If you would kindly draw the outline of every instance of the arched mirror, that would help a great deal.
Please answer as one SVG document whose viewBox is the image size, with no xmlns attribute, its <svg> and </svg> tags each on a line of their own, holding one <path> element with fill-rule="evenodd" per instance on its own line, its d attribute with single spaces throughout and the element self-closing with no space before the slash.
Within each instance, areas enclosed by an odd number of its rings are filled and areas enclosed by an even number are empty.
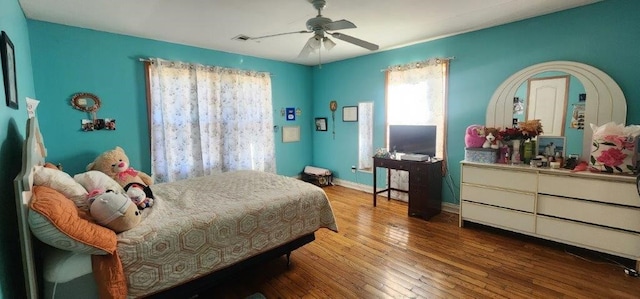
<svg viewBox="0 0 640 299">
<path fill-rule="evenodd" d="M 585 94 L 584 86 L 575 76 L 562 72 L 552 71 L 535 74 L 529 78 L 518 87 L 514 96 L 514 105 L 512 118 L 520 122 L 532 119 L 540 119 L 544 129 L 544 135 L 566 137 L 566 146 L 565 153 L 570 154 L 581 154 L 582 150 L 584 122 Z M 539 101 L 528 100 L 532 98 Z"/>
<path fill-rule="evenodd" d="M 494 93 L 487 108 L 486 125 L 493 127 L 512 127 L 514 116 L 514 98 L 523 84 L 527 84 L 529 79 L 534 78 L 548 72 L 562 72 L 574 77 L 582 84 L 586 98 L 584 106 L 584 129 L 582 135 L 581 160 L 590 156 L 592 131 L 589 124 L 601 125 L 613 121 L 619 124 L 626 124 L 626 100 L 620 88 L 614 80 L 605 73 L 591 66 L 577 62 L 565 61 L 553 61 L 539 64 L 528 67 L 516 73 L 503 82 Z M 568 106 L 566 110 L 572 110 Z"/>
</svg>

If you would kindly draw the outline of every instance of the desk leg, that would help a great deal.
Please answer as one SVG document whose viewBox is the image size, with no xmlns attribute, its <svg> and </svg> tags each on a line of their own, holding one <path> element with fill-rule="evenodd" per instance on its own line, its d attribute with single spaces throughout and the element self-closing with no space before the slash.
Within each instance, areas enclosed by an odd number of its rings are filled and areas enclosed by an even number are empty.
<svg viewBox="0 0 640 299">
<path fill-rule="evenodd" d="M 376 194 L 377 188 L 377 181 L 376 168 L 377 168 L 374 164 L 373 171 L 373 206 L 376 207 L 377 193 Z"/>
<path fill-rule="evenodd" d="M 388 200 L 390 200 L 391 186 L 391 182 L 390 180 L 391 176 L 391 172 L 390 174 L 391 169 L 387 168 L 387 189 L 388 187 L 387 191 L 388 195 L 387 194 Z"/>
</svg>

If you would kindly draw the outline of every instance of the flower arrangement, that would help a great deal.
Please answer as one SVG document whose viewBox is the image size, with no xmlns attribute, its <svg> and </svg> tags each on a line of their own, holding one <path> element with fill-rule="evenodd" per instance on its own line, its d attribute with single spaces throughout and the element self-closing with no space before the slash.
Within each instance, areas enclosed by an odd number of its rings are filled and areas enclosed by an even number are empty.
<svg viewBox="0 0 640 299">
<path fill-rule="evenodd" d="M 502 129 L 498 132 L 498 136 L 500 140 L 504 141 L 519 140 L 528 140 L 537 136 L 543 133 L 542 125 L 539 119 L 522 122 L 519 122 L 517 128 L 506 128 Z"/>
</svg>

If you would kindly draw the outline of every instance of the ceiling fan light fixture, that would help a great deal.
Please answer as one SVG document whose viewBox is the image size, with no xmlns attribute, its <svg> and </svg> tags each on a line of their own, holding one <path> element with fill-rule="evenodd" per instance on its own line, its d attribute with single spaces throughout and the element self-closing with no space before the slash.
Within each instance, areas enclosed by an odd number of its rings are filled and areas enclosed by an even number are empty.
<svg viewBox="0 0 640 299">
<path fill-rule="evenodd" d="M 336 43 L 332 41 L 332 40 L 327 37 L 324 37 L 323 40 L 323 44 L 326 50 L 330 50 L 337 45 L 336 44 Z"/>
<path fill-rule="evenodd" d="M 319 49 L 321 45 L 320 39 L 318 36 L 314 36 L 310 38 L 308 43 L 310 47 L 314 50 Z"/>
</svg>

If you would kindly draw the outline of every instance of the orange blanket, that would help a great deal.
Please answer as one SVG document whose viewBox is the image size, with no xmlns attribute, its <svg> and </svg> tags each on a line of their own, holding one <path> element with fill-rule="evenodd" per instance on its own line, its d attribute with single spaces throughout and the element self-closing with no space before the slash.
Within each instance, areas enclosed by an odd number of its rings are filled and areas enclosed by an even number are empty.
<svg viewBox="0 0 640 299">
<path fill-rule="evenodd" d="M 116 250 L 113 254 L 107 255 L 92 255 L 92 265 L 94 277 L 99 291 L 99 298 L 104 299 L 111 298 L 116 299 L 123 299 L 127 297 L 127 283 L 120 258 Z"/>
<path fill-rule="evenodd" d="M 99 290 L 100 298 L 126 298 L 128 293 L 127 284 L 122 264 L 117 251 L 117 238 L 113 230 L 97 225 L 88 212 L 80 209 L 75 206 L 72 200 L 67 199 L 64 195 L 54 189 L 43 186 L 34 186 L 33 197 L 30 203 L 30 209 L 49 220 L 53 227 L 57 229 L 72 240 L 112 254 L 104 255 L 92 255 L 92 266 L 95 280 Z"/>
</svg>

